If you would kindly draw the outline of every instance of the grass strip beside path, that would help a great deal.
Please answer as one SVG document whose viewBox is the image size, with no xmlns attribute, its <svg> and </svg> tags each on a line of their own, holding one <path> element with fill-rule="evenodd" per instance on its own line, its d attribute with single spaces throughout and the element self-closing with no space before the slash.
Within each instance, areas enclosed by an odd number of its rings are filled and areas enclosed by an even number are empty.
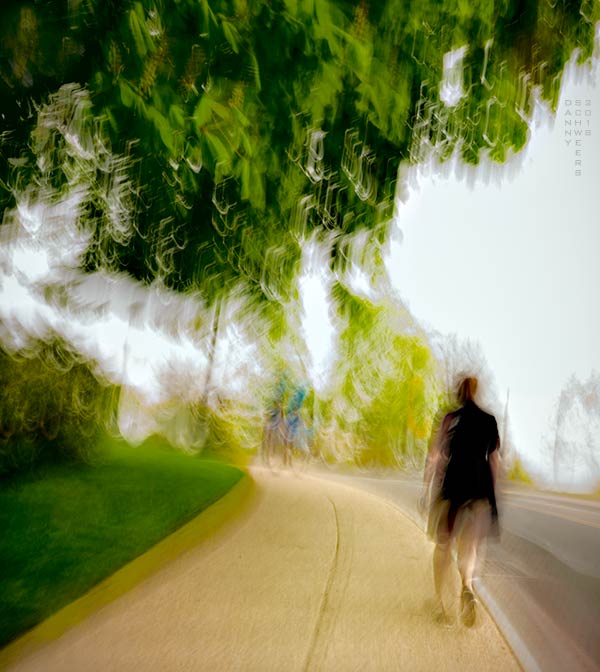
<svg viewBox="0 0 600 672">
<path fill-rule="evenodd" d="M 146 447 L 135 448 L 119 441 L 108 446 L 101 463 L 95 466 L 75 465 L 51 465 L 2 483 L 0 491 L 0 518 L 2 529 L 0 541 L 0 647 L 4 645 L 88 591 L 94 586 L 170 534 L 226 494 L 243 477 L 243 472 L 233 466 Z"/>
</svg>

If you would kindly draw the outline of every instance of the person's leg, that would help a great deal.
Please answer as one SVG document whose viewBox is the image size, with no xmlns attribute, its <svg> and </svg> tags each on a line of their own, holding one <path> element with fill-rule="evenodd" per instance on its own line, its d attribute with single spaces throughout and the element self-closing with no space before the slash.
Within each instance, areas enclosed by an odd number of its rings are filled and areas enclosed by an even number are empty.
<svg viewBox="0 0 600 672">
<path fill-rule="evenodd" d="M 436 545 L 433 555 L 433 571 L 434 585 L 436 596 L 436 616 L 444 620 L 449 620 L 448 614 L 444 604 L 444 591 L 447 581 L 448 572 L 451 562 L 451 526 L 453 522 L 453 516 L 449 515 L 449 503 L 446 501 L 438 501 L 433 507 L 437 507 L 433 513 L 437 516 L 435 537 L 436 541 Z"/>
<path fill-rule="evenodd" d="M 458 552 L 458 562 L 459 572 L 461 576 L 462 584 L 470 590 L 473 590 L 473 579 L 476 573 L 478 562 L 478 553 L 479 547 L 489 528 L 490 520 L 490 507 L 487 501 L 483 500 L 477 500 L 470 505 L 460 537 Z"/>
<path fill-rule="evenodd" d="M 292 445 L 290 440 L 287 434 L 283 442 L 284 459 L 284 463 L 285 467 L 291 467 L 292 463 Z"/>
<path fill-rule="evenodd" d="M 463 588 L 467 588 L 472 591 L 473 589 L 473 579 L 477 557 L 477 540 L 474 531 L 473 519 L 466 521 L 459 541 L 458 548 L 458 568 L 462 583 Z"/>
<path fill-rule="evenodd" d="M 286 467 L 288 466 L 288 443 L 285 437 L 281 443 L 281 444 L 283 460 L 283 466 Z"/>
<path fill-rule="evenodd" d="M 433 566 L 434 584 L 438 605 L 444 610 L 443 597 L 443 591 L 446 584 L 446 579 L 451 558 L 450 549 L 450 544 L 448 543 L 437 543 L 433 555 Z"/>
<path fill-rule="evenodd" d="M 262 452 L 263 462 L 266 466 L 270 468 L 271 464 L 272 438 L 272 430 L 271 426 L 268 422 L 264 427 L 262 446 Z"/>
<path fill-rule="evenodd" d="M 470 505 L 461 534 L 458 551 L 458 566 L 462 584 L 461 602 L 462 618 L 465 625 L 471 626 L 475 623 L 476 609 L 476 603 L 473 588 L 473 581 L 476 571 L 478 560 L 478 549 L 489 525 L 490 512 L 488 503 L 484 501 L 477 501 Z"/>
</svg>

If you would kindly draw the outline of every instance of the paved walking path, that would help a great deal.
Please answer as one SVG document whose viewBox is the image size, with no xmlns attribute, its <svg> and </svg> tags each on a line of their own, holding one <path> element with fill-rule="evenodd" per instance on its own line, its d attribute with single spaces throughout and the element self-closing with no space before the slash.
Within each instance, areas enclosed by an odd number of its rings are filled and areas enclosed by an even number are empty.
<svg viewBox="0 0 600 672">
<path fill-rule="evenodd" d="M 240 510 L 217 530 L 50 643 L 17 662 L 9 669 L 20 672 L 141 671 L 313 671 L 364 671 L 520 670 L 511 652 L 486 612 L 480 609 L 478 626 L 468 630 L 458 623 L 449 629 L 435 622 L 431 614 L 432 588 L 431 561 L 432 545 L 409 519 L 381 500 L 338 484 L 303 475 L 253 469 L 254 485 Z"/>
</svg>

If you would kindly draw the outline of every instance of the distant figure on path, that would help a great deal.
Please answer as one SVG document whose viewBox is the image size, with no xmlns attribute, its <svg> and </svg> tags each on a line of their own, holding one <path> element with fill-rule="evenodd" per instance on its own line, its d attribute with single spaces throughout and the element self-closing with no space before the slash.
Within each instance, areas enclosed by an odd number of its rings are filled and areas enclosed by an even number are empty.
<svg viewBox="0 0 600 672">
<path fill-rule="evenodd" d="M 285 416 L 284 449 L 284 466 L 291 466 L 292 462 L 292 458 L 294 454 L 305 455 L 307 450 L 305 426 L 300 413 L 306 394 L 305 388 L 299 385 L 290 397 Z"/>
<path fill-rule="evenodd" d="M 475 377 L 465 377 L 460 382 L 457 392 L 459 408 L 446 414 L 432 433 L 424 476 L 424 492 L 419 506 L 424 511 L 429 500 L 428 534 L 436 543 L 433 558 L 434 581 L 437 598 L 437 616 L 445 622 L 452 621 L 443 602 L 443 590 L 451 560 L 452 545 L 456 544 L 458 568 L 462 582 L 461 603 L 461 619 L 468 628 L 475 624 L 476 602 L 473 590 L 473 579 L 477 562 L 478 547 L 485 536 L 498 530 L 495 485 L 498 466 L 499 435 L 495 418 L 481 409 L 474 401 L 478 383 Z"/>
<path fill-rule="evenodd" d="M 289 384 L 287 375 L 282 374 L 277 381 L 265 414 L 263 428 L 262 444 L 261 448 L 263 462 L 266 466 L 271 467 L 271 461 L 273 457 L 284 449 L 286 434 L 286 428 L 285 407 Z"/>
<path fill-rule="evenodd" d="M 275 454 L 279 451 L 284 442 L 285 434 L 285 422 L 281 402 L 277 400 L 273 400 L 266 412 L 263 428 L 262 445 L 262 458 L 265 465 L 270 468 L 271 466 L 271 460 Z"/>
</svg>

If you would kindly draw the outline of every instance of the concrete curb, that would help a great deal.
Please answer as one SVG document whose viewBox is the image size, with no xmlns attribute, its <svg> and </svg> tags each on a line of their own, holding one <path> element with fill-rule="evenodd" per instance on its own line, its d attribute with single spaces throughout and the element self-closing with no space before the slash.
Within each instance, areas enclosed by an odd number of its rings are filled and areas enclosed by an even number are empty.
<svg viewBox="0 0 600 672">
<path fill-rule="evenodd" d="M 525 672 L 541 672 L 541 669 L 525 643 L 485 586 L 483 579 L 475 579 L 475 589 L 478 596 L 493 619 Z"/>
<path fill-rule="evenodd" d="M 481 579 L 475 578 L 475 591 L 480 601 L 498 627 L 508 646 L 525 672 L 541 672 L 541 669 L 525 643 L 485 586 Z M 373 494 L 372 496 L 377 497 L 389 505 L 395 508 L 415 524 L 423 534 L 427 534 L 423 516 L 402 506 Z"/>
</svg>

